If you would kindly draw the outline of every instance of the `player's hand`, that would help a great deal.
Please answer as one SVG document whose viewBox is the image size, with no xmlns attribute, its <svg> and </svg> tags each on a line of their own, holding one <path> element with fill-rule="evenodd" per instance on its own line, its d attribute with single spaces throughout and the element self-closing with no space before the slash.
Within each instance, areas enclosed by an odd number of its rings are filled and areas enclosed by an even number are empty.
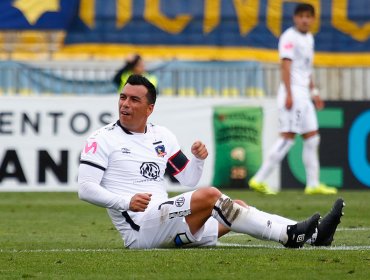
<svg viewBox="0 0 370 280">
<path fill-rule="evenodd" d="M 286 97 L 285 106 L 287 110 L 290 110 L 292 108 L 293 104 L 293 100 L 291 95 L 289 93 Z"/>
<path fill-rule="evenodd" d="M 313 100 L 316 108 L 318 110 L 320 110 L 324 108 L 324 101 L 320 98 L 321 97 L 317 95 L 317 96 L 312 97 Z"/>
<path fill-rule="evenodd" d="M 201 141 L 197 141 L 192 145 L 191 150 L 192 154 L 197 158 L 203 160 L 207 158 L 208 154 L 207 147 L 206 149 L 205 143 L 204 145 Z"/>
<path fill-rule="evenodd" d="M 151 199 L 152 194 L 146 193 L 140 193 L 136 194 L 132 197 L 130 202 L 129 209 L 130 210 L 134 212 L 144 212 L 148 205 Z"/>
</svg>

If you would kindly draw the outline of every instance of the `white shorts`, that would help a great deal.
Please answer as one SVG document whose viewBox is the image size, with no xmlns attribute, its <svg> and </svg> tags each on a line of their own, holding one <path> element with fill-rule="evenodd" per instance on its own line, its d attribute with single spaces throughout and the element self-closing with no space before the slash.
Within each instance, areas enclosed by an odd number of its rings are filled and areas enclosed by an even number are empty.
<svg viewBox="0 0 370 280">
<path fill-rule="evenodd" d="M 127 230 L 121 233 L 125 240 L 125 246 L 131 249 L 164 248 L 179 247 L 214 246 L 216 245 L 218 237 L 218 221 L 211 216 L 202 228 L 197 233 L 193 235 L 190 231 L 189 227 L 184 218 L 191 213 L 190 206 L 191 197 L 193 192 L 187 192 L 154 205 L 148 209 L 141 215 L 135 219 L 135 223 L 141 228 L 137 231 L 132 229 L 128 234 Z M 117 219 L 110 214 L 113 222 L 113 218 Z M 128 238 L 131 240 L 126 240 Z"/>
<path fill-rule="evenodd" d="M 299 134 L 303 134 L 314 131 L 318 130 L 318 124 L 316 112 L 315 108 L 310 98 L 309 92 L 307 88 L 296 86 L 291 86 L 292 88 L 293 105 L 291 110 L 287 110 L 285 106 L 286 94 L 285 86 L 280 85 L 278 92 L 279 125 L 279 132 L 291 132 Z"/>
</svg>

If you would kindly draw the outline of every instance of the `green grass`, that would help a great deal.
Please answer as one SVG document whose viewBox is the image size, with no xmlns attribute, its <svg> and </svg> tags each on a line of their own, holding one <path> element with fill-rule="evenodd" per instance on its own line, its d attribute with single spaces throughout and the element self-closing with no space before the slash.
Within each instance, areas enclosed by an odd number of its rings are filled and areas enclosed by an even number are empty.
<svg viewBox="0 0 370 280">
<path fill-rule="evenodd" d="M 222 246 L 215 248 L 159 250 L 131 250 L 123 249 L 119 234 L 113 227 L 105 210 L 79 201 L 74 193 L 0 193 L 0 279 L 22 279 L 26 278 L 43 279 L 367 279 L 370 272 L 370 192 L 341 192 L 346 202 L 345 215 L 335 237 L 334 247 L 339 250 L 313 249 L 283 249 L 276 243 L 259 241 L 249 236 L 228 235 L 219 240 L 224 244 L 240 244 L 246 247 L 230 247 Z M 305 196 L 300 192 L 284 192 L 276 196 L 261 196 L 255 193 L 230 191 L 229 195 L 234 198 L 240 198 L 262 210 L 301 220 L 317 210 L 323 215 L 329 210 L 335 197 L 329 196 Z M 257 247 L 260 245 L 267 245 L 273 248 Z"/>
</svg>

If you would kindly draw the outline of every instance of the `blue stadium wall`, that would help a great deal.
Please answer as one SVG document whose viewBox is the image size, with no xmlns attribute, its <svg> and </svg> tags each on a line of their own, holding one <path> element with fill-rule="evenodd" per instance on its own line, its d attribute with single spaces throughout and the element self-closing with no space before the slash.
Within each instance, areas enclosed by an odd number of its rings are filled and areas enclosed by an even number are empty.
<svg viewBox="0 0 370 280">
<path fill-rule="evenodd" d="M 63 52 L 105 52 L 121 54 L 128 51 L 137 51 L 145 55 L 163 58 L 222 59 L 251 59 L 274 62 L 278 59 L 276 49 L 279 35 L 292 24 L 292 14 L 296 4 L 302 2 L 310 3 L 316 8 L 317 20 L 313 28 L 316 40 L 316 51 L 318 52 L 315 63 L 319 65 L 370 65 L 370 1 L 366 0 L 351 1 L 347 0 L 295 0 L 158 0 L 50 0 L 46 1 L 28 0 L 2 0 L 0 4 L 0 31 L 17 30 L 57 30 L 65 32 Z"/>
</svg>

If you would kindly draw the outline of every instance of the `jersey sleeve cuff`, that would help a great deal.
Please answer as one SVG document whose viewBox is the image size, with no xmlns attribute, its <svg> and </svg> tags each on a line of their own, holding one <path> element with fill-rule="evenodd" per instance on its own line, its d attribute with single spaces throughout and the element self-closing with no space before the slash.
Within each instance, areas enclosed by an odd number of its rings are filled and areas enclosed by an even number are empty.
<svg viewBox="0 0 370 280">
<path fill-rule="evenodd" d="M 90 161 L 84 160 L 80 160 L 80 164 L 85 164 L 99 169 L 103 171 L 107 170 L 106 169 L 106 168 L 100 165 Z"/>
</svg>

